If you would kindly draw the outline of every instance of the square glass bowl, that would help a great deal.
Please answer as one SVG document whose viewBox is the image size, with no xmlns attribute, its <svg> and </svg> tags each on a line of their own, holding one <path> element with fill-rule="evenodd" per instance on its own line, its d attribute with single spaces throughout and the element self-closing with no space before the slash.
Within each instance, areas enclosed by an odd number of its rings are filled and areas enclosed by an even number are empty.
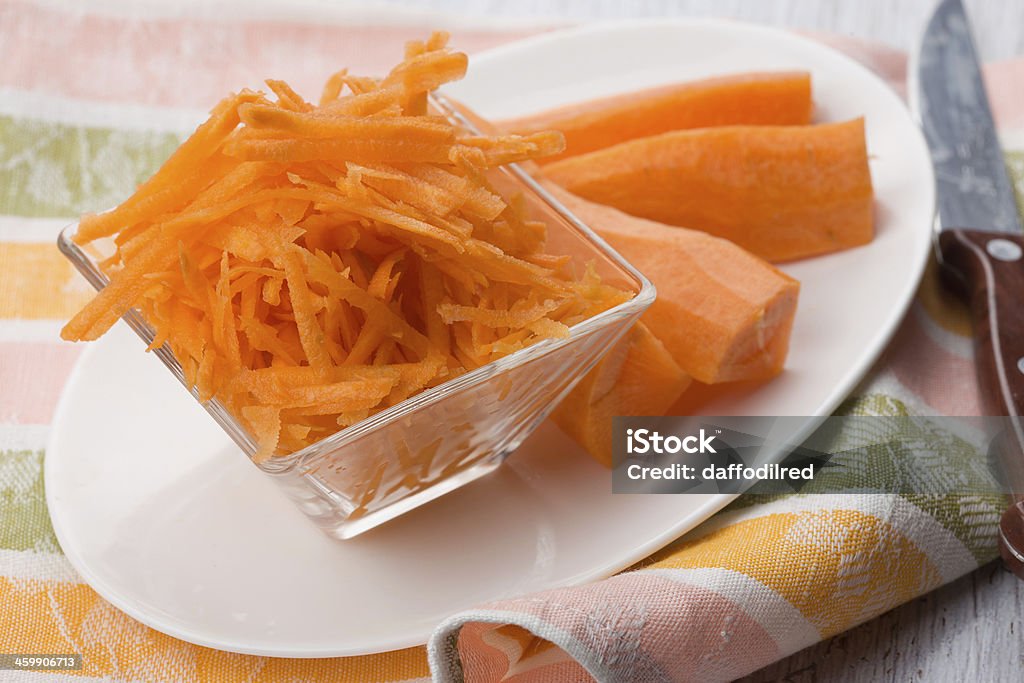
<svg viewBox="0 0 1024 683">
<path fill-rule="evenodd" d="M 289 455 L 277 456 L 254 464 L 277 481 L 282 489 L 326 534 L 339 539 L 350 538 L 489 473 L 522 443 L 655 299 L 654 286 L 519 167 L 514 165 L 495 171 L 490 179 L 504 196 L 522 192 L 530 217 L 548 224 L 547 253 L 570 256 L 578 273 L 591 263 L 603 281 L 633 294 L 631 299 L 571 327 L 568 338 L 544 340 L 421 393 Z M 83 248 L 72 241 L 77 225 L 71 225 L 61 233 L 57 246 L 94 288 L 101 290 L 109 281 L 97 264 L 112 251 L 113 243 L 100 241 Z M 243 426 L 216 398 L 202 405 L 251 460 L 256 450 L 255 441 Z M 147 346 L 153 341 L 154 331 L 135 309 L 123 318 Z M 185 386 L 183 370 L 167 345 L 152 351 Z M 471 131 L 476 129 L 441 101 L 433 101 L 435 107 Z"/>
</svg>

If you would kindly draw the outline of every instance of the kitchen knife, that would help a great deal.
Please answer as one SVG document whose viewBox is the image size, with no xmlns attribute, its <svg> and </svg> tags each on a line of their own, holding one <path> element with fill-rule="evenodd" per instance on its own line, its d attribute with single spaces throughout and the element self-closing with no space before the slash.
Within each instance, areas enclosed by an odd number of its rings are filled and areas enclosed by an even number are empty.
<svg viewBox="0 0 1024 683">
<path fill-rule="evenodd" d="M 990 453 L 1013 494 L 1013 503 L 1000 522 L 1000 551 L 1007 566 L 1024 580 L 1024 434 L 1021 416 L 1024 405 L 1024 236 L 1011 183 L 994 124 L 967 17 L 960 0 L 942 0 L 927 25 L 916 62 L 911 69 L 911 105 L 918 113 L 935 168 L 939 211 L 936 244 L 940 262 L 967 298 L 974 320 L 976 361 L 983 405 L 989 415 L 1009 416 L 1008 427 L 993 443 Z"/>
</svg>

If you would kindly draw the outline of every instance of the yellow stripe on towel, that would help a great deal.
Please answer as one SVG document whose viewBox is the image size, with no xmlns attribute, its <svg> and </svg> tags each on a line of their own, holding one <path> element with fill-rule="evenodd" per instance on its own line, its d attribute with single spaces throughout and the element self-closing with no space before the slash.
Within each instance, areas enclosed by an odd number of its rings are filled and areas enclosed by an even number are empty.
<svg viewBox="0 0 1024 683">
<path fill-rule="evenodd" d="M 92 294 L 92 288 L 76 273 L 74 268 L 58 250 L 55 244 L 41 243 L 0 242 L 0 318 L 38 319 L 69 318 L 81 308 Z"/>
<path fill-rule="evenodd" d="M 738 522 L 690 542 L 672 546 L 669 552 L 655 554 L 653 567 L 676 568 L 721 567 L 746 574 L 780 594 L 798 609 L 827 638 L 939 586 L 942 582 L 940 573 L 929 557 L 896 529 L 877 517 L 856 510 L 833 509 L 827 510 L 775 514 Z"/>
<path fill-rule="evenodd" d="M 405 681 L 430 676 L 423 647 L 361 657 L 321 659 L 283 659 L 235 654 L 192 645 L 155 631 L 133 620 L 106 602 L 86 585 L 29 579 L 11 579 L 0 577 L 0 651 L 16 653 L 82 653 L 83 669 L 72 674 L 121 680 L 171 680 L 186 683 L 205 681 L 267 683 L 282 681 L 326 680 L 348 683 Z"/>
</svg>

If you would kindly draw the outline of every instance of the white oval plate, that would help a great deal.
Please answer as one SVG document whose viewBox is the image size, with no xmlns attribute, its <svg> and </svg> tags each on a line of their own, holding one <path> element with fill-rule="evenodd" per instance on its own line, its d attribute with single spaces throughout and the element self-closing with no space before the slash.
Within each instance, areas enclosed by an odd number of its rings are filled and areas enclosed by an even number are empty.
<svg viewBox="0 0 1024 683">
<path fill-rule="evenodd" d="M 294 657 L 357 655 L 424 643 L 433 627 L 449 614 L 486 601 L 595 580 L 631 565 L 695 526 L 730 501 L 726 495 L 612 496 L 609 474 L 547 424 L 495 473 L 355 540 L 339 542 L 322 535 L 243 456 L 157 360 L 146 356 L 138 339 L 121 326 L 84 353 L 60 403 L 46 460 L 46 492 L 55 530 L 69 561 L 102 596 L 146 625 L 191 642 L 237 652 Z M 723 398 L 705 408 L 706 414 L 827 415 L 844 398 L 882 350 L 912 297 L 928 251 L 934 205 L 932 171 L 922 136 L 896 94 L 860 65 L 816 43 L 783 32 L 728 22 L 678 20 L 593 26 L 543 35 L 474 57 L 468 79 L 446 90 L 488 116 L 502 117 L 660 83 L 751 70 L 806 69 L 812 72 L 819 121 L 865 116 L 878 208 L 878 238 L 866 247 L 786 266 L 804 285 L 786 373 L 760 389 Z"/>
</svg>

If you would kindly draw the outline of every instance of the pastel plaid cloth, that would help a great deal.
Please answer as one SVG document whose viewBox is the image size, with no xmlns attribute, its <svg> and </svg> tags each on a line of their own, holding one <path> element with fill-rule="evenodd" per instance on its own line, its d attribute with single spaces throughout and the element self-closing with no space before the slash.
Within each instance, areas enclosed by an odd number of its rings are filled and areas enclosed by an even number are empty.
<svg viewBox="0 0 1024 683">
<path fill-rule="evenodd" d="M 341 64 L 361 73 L 378 73 L 400 54 L 403 41 L 427 28 L 406 15 L 347 11 L 304 20 L 218 16 L 143 16 L 143 9 L 59 9 L 48 3 L 0 2 L 0 652 L 82 652 L 85 667 L 58 679 L 51 674 L 21 674 L 28 680 L 217 681 L 406 681 L 430 678 L 475 681 L 707 681 L 733 679 L 866 620 L 970 571 L 995 556 L 994 528 L 1004 503 L 998 494 L 933 497 L 891 495 L 789 496 L 758 502 L 744 498 L 636 569 L 595 584 L 493 603 L 453 617 L 440 627 L 428 647 L 346 659 L 294 660 L 238 655 L 190 645 L 146 628 L 107 604 L 85 585 L 65 560 L 50 527 L 43 496 L 42 460 L 55 403 L 81 348 L 58 341 L 59 326 L 89 295 L 86 287 L 52 245 L 58 229 L 84 211 L 116 204 L 156 167 L 223 93 L 273 74 L 310 93 Z M 844 409 L 860 414 L 973 414 L 979 410 L 966 313 L 941 296 L 932 267 L 911 310 L 885 356 Z M 996 115 L 1008 148 L 1024 149 L 1024 102 L 1017 86 L 1024 78 L 1024 60 L 991 66 L 987 72 Z M 906 61 L 901 54 L 844 40 L 836 44 L 901 88 Z M 525 31 L 467 29 L 463 24 L 453 29 L 453 45 L 471 52 L 519 38 Z M 1024 189 L 1024 153 L 1010 151 L 1007 159 L 1019 191 Z M 962 458 L 981 458 L 973 447 L 957 449 Z"/>
</svg>

